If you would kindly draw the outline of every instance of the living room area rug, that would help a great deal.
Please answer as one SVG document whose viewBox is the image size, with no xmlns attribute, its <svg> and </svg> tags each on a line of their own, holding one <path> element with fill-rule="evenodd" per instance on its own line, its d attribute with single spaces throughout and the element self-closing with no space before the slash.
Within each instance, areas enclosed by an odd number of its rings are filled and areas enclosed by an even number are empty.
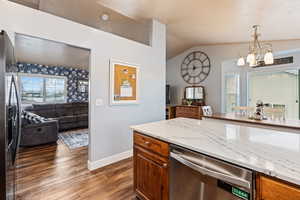
<svg viewBox="0 0 300 200">
<path fill-rule="evenodd" d="M 69 149 L 73 149 L 82 147 L 87 146 L 89 142 L 88 129 L 85 129 L 81 130 L 71 131 L 59 133 L 59 138 L 64 144 L 68 146 Z"/>
</svg>

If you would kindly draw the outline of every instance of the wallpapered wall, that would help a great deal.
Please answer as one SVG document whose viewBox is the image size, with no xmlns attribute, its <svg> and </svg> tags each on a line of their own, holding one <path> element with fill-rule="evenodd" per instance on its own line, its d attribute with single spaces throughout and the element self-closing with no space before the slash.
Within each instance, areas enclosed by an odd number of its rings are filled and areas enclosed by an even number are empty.
<svg viewBox="0 0 300 200">
<path fill-rule="evenodd" d="M 37 74 L 50 75 L 59 76 L 63 76 L 67 77 L 67 102 L 77 102 L 88 101 L 88 93 L 84 93 L 78 92 L 77 85 L 78 87 L 78 80 L 88 80 L 89 74 L 88 70 L 77 69 L 69 67 L 55 66 L 47 66 L 38 64 L 34 64 L 24 63 L 18 62 L 20 63 L 17 63 L 18 72 L 23 73 Z"/>
</svg>

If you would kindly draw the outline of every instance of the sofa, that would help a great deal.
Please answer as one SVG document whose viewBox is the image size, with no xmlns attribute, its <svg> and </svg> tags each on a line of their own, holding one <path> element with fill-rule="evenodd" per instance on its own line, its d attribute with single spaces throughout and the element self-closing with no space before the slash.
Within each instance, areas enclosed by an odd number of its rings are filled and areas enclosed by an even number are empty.
<svg viewBox="0 0 300 200">
<path fill-rule="evenodd" d="M 23 109 L 26 111 L 28 111 L 45 118 L 57 120 L 58 122 L 59 127 L 59 131 L 63 131 L 72 129 L 81 128 L 87 128 L 88 126 L 88 103 L 86 102 L 76 102 L 72 103 L 68 103 L 48 104 L 34 104 Z"/>
<path fill-rule="evenodd" d="M 29 106 L 23 107 L 22 116 L 22 129 L 21 133 L 20 146 L 33 146 L 55 142 L 57 141 L 58 137 L 58 132 L 72 129 L 81 128 L 88 128 L 88 102 L 79 102 L 77 103 L 70 103 L 48 104 L 34 104 Z"/>
</svg>

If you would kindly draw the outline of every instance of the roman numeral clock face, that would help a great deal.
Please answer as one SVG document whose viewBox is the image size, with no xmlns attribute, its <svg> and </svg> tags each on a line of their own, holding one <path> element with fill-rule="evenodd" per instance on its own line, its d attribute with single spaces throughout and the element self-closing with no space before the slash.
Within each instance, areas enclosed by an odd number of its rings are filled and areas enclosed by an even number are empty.
<svg viewBox="0 0 300 200">
<path fill-rule="evenodd" d="M 181 75 L 185 82 L 189 84 L 196 85 L 200 83 L 206 79 L 210 72 L 210 60 L 206 53 L 200 51 L 196 51 L 191 53 L 186 56 L 182 63 L 181 68 Z"/>
</svg>

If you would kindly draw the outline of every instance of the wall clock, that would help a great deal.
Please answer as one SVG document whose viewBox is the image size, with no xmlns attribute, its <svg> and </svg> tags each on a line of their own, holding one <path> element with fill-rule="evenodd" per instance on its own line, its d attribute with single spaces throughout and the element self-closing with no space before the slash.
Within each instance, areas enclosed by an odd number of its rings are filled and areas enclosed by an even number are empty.
<svg viewBox="0 0 300 200">
<path fill-rule="evenodd" d="M 187 55 L 183 61 L 181 65 L 181 75 L 185 82 L 189 84 L 196 85 L 204 81 L 208 76 L 210 72 L 210 60 L 208 56 L 203 52 L 199 51 L 195 51 Z"/>
</svg>

